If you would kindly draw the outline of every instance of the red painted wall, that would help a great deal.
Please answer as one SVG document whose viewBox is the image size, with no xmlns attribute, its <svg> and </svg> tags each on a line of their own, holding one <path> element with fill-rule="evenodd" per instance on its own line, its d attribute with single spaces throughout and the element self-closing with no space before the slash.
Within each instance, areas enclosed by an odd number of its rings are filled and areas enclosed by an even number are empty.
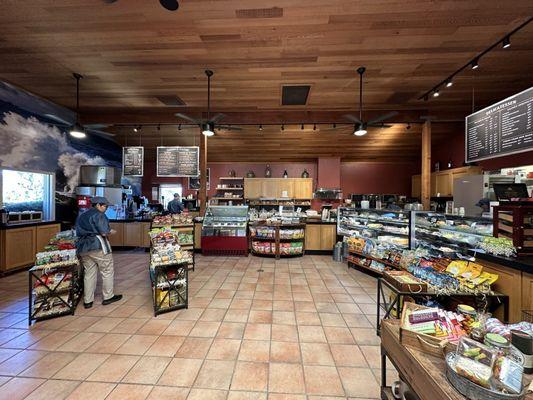
<svg viewBox="0 0 533 400">
<path fill-rule="evenodd" d="M 360 194 L 390 194 L 409 195 L 411 192 L 411 177 L 418 173 L 419 167 L 416 161 L 404 163 L 382 163 L 360 162 L 347 162 L 341 164 L 341 187 L 345 198 L 353 193 Z"/>
<path fill-rule="evenodd" d="M 335 189 L 341 187 L 341 176 L 340 172 L 341 168 L 341 162 L 340 158 L 322 158 L 322 157 L 318 159 L 318 177 L 317 188 Z"/>
</svg>

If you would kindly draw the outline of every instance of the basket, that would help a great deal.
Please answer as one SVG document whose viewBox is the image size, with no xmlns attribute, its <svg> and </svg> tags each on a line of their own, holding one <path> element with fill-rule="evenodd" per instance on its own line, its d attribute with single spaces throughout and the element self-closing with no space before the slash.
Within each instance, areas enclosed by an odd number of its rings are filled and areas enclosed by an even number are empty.
<svg viewBox="0 0 533 400">
<path fill-rule="evenodd" d="M 456 355 L 455 353 L 450 353 L 446 355 L 446 375 L 449 382 L 457 391 L 470 400 L 521 400 L 525 398 L 527 392 L 525 386 L 521 394 L 507 394 L 491 390 L 478 385 L 464 377 L 459 375 L 455 371 L 450 365 L 454 363 Z"/>
<path fill-rule="evenodd" d="M 405 302 L 403 307 L 400 328 L 400 343 L 440 358 L 444 358 L 446 353 L 452 352 L 456 351 L 456 345 L 444 339 L 441 339 L 427 334 L 419 333 L 403 328 L 405 320 L 409 311 L 416 311 L 430 308 L 410 302 Z"/>
</svg>

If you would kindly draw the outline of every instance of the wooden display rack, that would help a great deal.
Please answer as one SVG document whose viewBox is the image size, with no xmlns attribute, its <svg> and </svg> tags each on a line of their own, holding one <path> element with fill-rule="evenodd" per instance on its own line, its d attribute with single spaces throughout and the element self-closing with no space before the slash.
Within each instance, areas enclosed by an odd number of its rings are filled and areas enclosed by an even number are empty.
<svg viewBox="0 0 533 400">
<path fill-rule="evenodd" d="M 249 235 L 250 243 L 249 243 L 252 254 L 259 256 L 270 257 L 274 257 L 278 259 L 282 257 L 300 257 L 304 255 L 305 251 L 305 224 L 255 224 L 250 226 L 250 228 L 257 228 L 261 227 L 274 230 L 274 237 L 265 237 Z M 281 254 L 281 247 L 280 243 L 289 242 L 297 242 L 297 241 L 302 243 L 302 249 L 301 253 L 293 254 Z M 275 253 L 262 253 L 254 251 L 252 244 L 253 241 L 264 241 L 275 244 Z M 304 232 L 302 238 L 281 238 L 280 231 L 285 228 L 292 229 L 300 229 Z"/>
<path fill-rule="evenodd" d="M 531 205 L 502 205 L 494 207 L 493 212 L 493 234 L 495 238 L 501 236 L 511 239 L 517 250 L 517 255 L 533 255 L 533 221 L 533 204 Z"/>
</svg>

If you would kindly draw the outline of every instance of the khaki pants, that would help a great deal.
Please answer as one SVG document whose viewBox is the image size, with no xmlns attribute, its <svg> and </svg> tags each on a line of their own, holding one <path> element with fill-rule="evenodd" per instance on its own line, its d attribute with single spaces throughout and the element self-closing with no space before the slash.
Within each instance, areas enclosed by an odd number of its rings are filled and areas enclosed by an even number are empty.
<svg viewBox="0 0 533 400">
<path fill-rule="evenodd" d="M 81 258 L 84 269 L 84 302 L 89 303 L 93 302 L 97 281 L 97 270 L 99 270 L 102 277 L 102 292 L 104 300 L 110 299 L 113 296 L 114 270 L 112 253 L 104 254 L 102 250 L 95 250 L 81 255 Z"/>
</svg>

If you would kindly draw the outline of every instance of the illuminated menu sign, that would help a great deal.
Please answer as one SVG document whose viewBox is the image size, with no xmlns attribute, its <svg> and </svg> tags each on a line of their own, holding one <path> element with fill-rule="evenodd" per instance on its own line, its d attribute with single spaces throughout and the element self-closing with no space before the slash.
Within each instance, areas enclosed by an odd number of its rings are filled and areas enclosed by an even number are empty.
<svg viewBox="0 0 533 400">
<path fill-rule="evenodd" d="M 123 176 L 134 176 L 141 177 L 143 176 L 144 156 L 144 147 L 123 147 L 123 159 L 122 163 L 123 167 Z"/>
<path fill-rule="evenodd" d="M 533 150 L 533 87 L 466 117 L 465 130 L 466 163 L 487 159 Z"/>
<path fill-rule="evenodd" d="M 185 147 L 181 146 L 162 146 L 157 148 L 157 177 L 199 177 L 199 146 L 193 146 Z"/>
</svg>

